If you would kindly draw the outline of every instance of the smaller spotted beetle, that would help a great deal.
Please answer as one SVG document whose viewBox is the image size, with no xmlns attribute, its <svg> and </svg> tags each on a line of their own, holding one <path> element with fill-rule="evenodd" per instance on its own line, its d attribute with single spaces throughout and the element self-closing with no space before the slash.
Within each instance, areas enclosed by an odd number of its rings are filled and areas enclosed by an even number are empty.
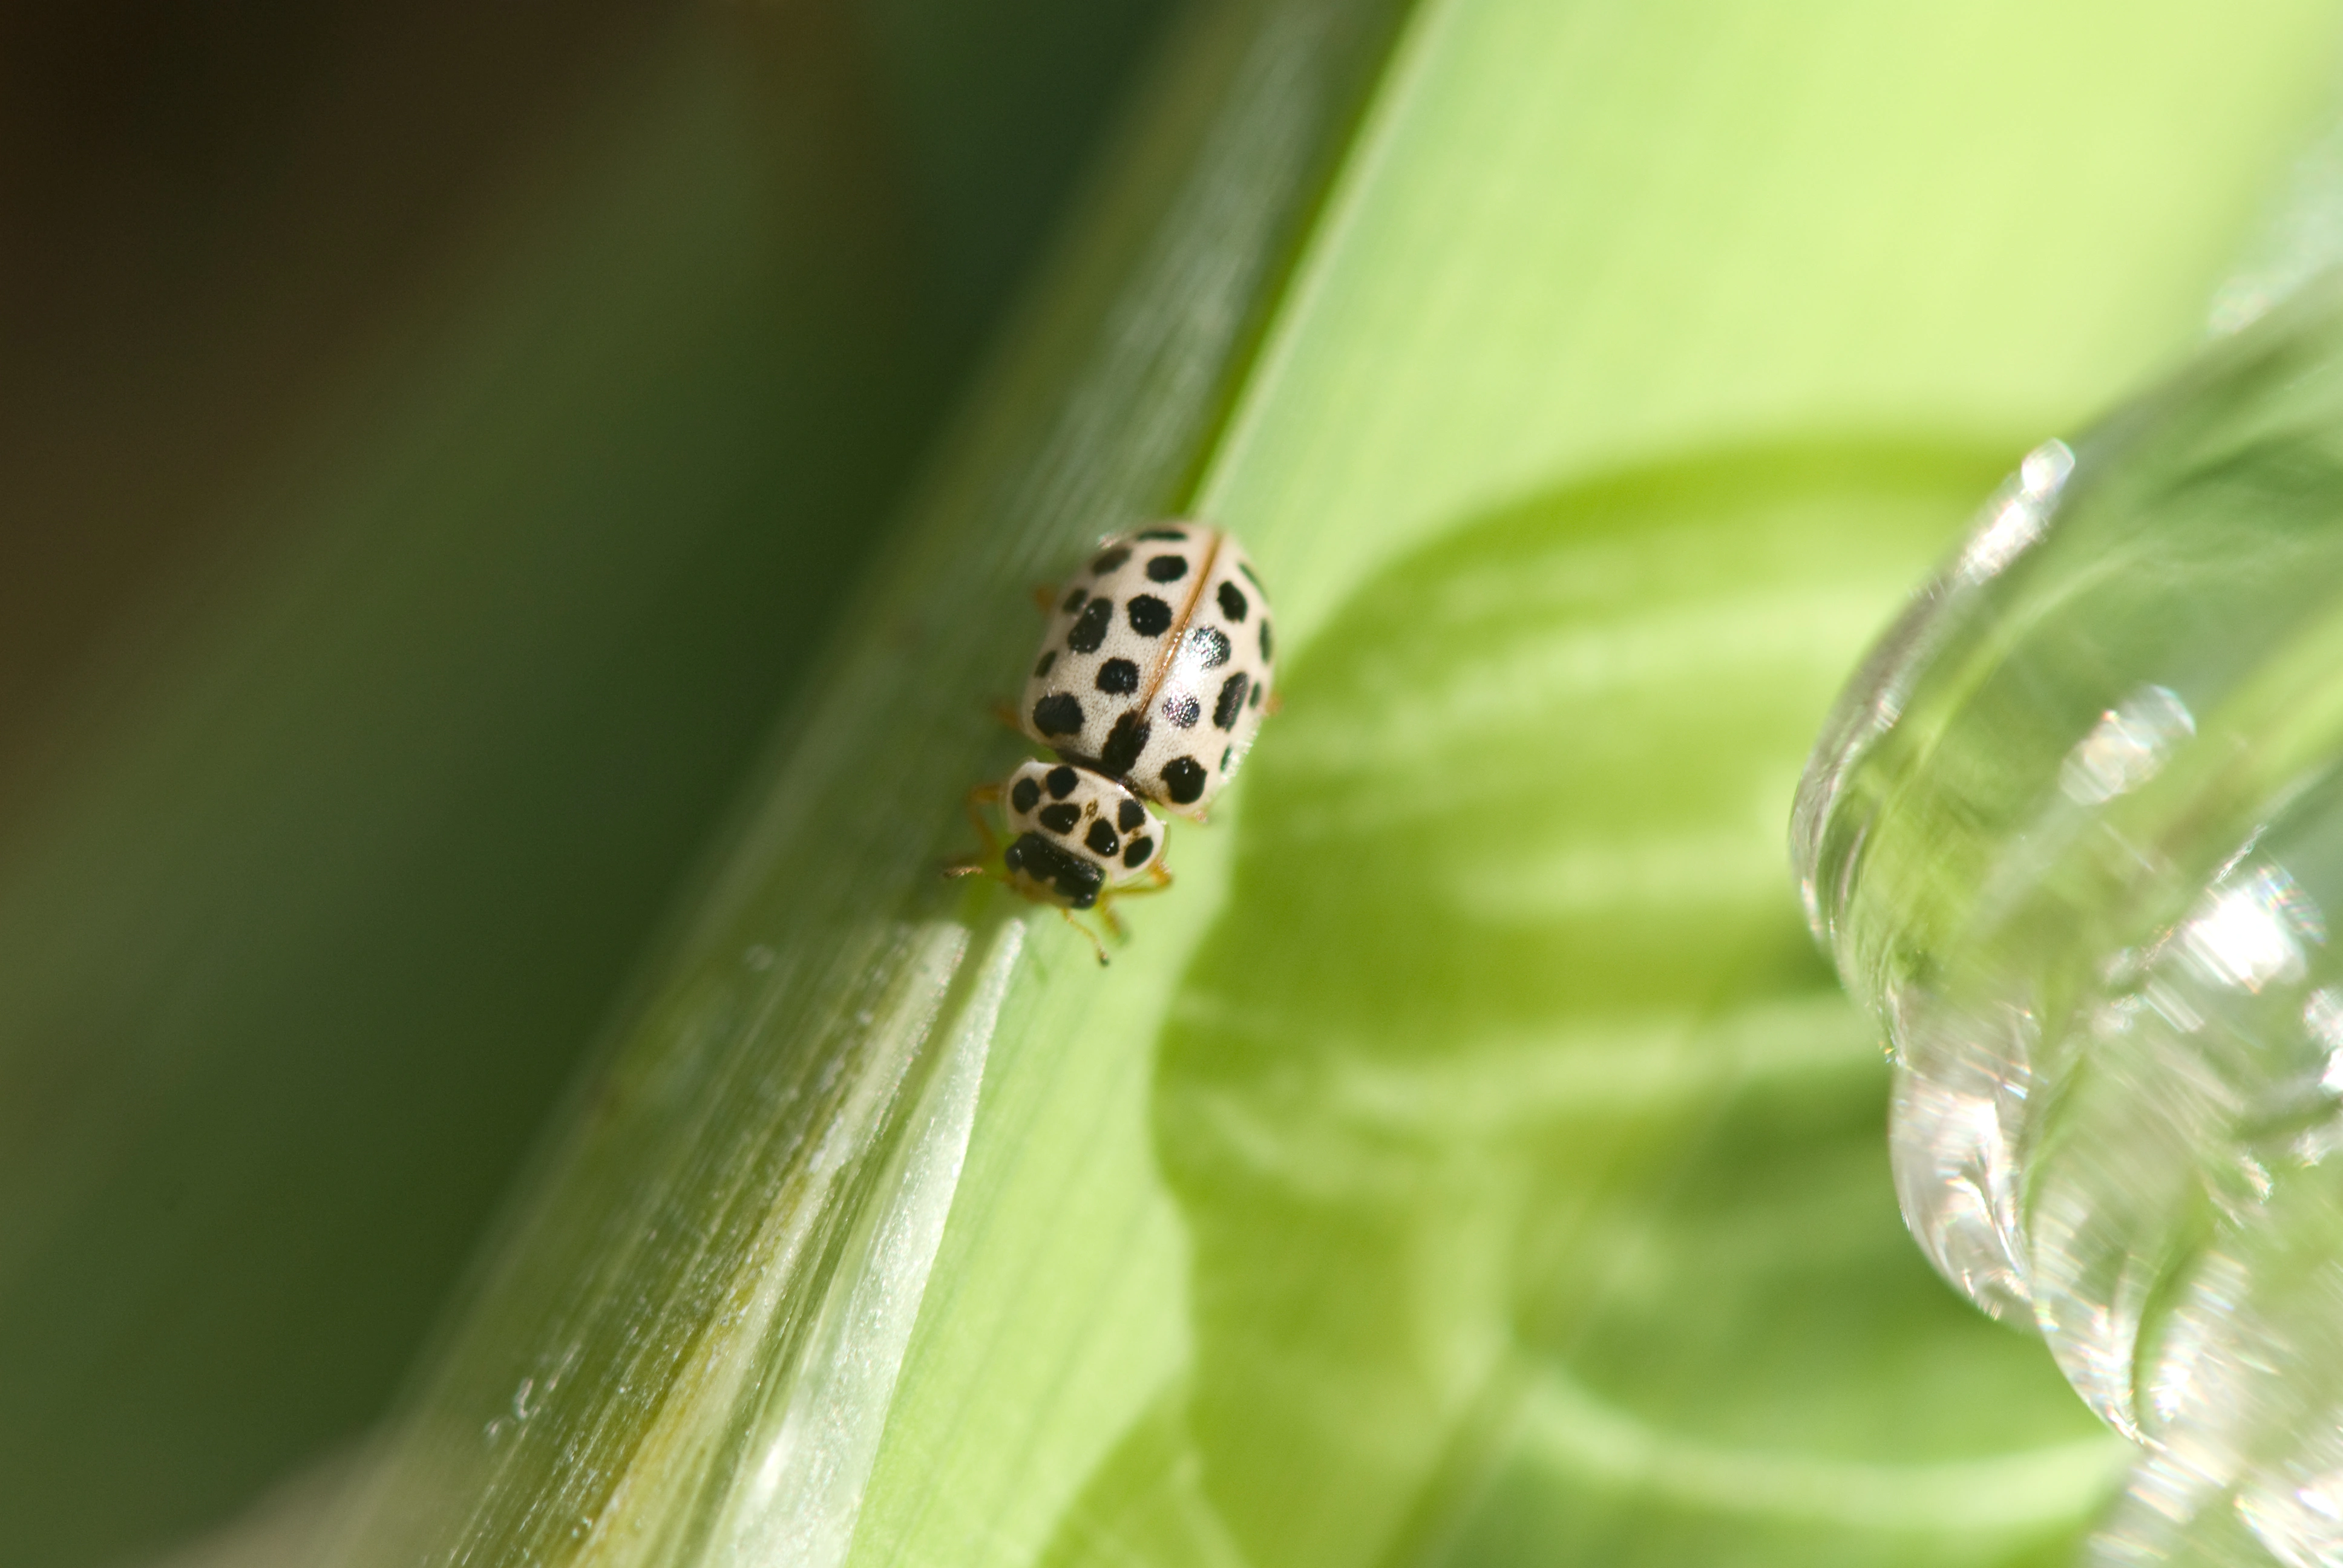
<svg viewBox="0 0 2343 1568">
<path fill-rule="evenodd" d="M 1052 620 L 1011 721 L 1028 738 L 1056 751 L 1056 764 L 1028 759 L 1003 782 L 970 792 L 970 817 L 988 847 L 984 856 L 947 868 L 953 874 L 997 874 L 1022 895 L 1068 911 L 1097 909 L 1112 933 L 1121 930 L 1108 904 L 1114 896 L 1160 890 L 1172 881 L 1162 860 L 1165 828 L 1152 806 L 1198 821 L 1248 752 L 1271 699 L 1274 638 L 1267 598 L 1242 549 L 1225 531 L 1195 522 L 1168 522 L 1106 539 L 1088 565 L 1045 601 Z M 1003 848 L 982 812 L 990 805 L 1003 809 L 1011 837 Z"/>
</svg>

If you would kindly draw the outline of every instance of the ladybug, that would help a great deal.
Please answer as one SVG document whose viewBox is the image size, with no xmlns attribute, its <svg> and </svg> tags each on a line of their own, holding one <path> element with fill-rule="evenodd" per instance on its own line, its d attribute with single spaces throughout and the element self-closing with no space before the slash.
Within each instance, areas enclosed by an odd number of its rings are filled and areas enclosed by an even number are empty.
<svg viewBox="0 0 2343 1568">
<path fill-rule="evenodd" d="M 1225 531 L 1196 522 L 1166 522 L 1106 539 L 1085 567 L 1045 601 L 1051 622 L 1011 719 L 1023 735 L 1055 752 L 1057 763 L 1027 760 L 1002 783 L 970 792 L 970 813 L 990 849 L 1000 845 L 980 809 L 1001 807 L 1011 837 L 998 853 L 1001 877 L 1024 896 L 1070 910 L 1098 910 L 1112 932 L 1121 930 L 1106 902 L 1116 895 L 1160 890 L 1172 879 L 1162 862 L 1164 826 L 1155 809 L 1198 821 L 1243 759 L 1272 701 L 1274 636 L 1268 600 L 1242 548 Z M 990 852 L 950 869 L 957 875 L 990 871 Z"/>
</svg>

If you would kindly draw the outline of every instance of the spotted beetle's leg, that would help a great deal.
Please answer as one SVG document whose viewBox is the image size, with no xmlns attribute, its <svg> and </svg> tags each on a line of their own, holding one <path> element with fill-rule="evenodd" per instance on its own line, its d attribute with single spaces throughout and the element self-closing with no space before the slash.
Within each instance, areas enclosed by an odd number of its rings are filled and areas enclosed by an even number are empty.
<svg viewBox="0 0 2343 1568">
<path fill-rule="evenodd" d="M 1002 796 L 1000 784 L 985 784 L 970 788 L 964 799 L 964 810 L 983 848 L 977 855 L 959 858 L 945 864 L 942 874 L 950 877 L 986 875 L 1007 883 L 1009 879 L 1005 871 L 996 868 L 1001 854 L 1001 840 L 986 812 L 987 808 L 997 807 Z"/>
<path fill-rule="evenodd" d="M 1113 900 L 1158 893 L 1167 890 L 1172 884 L 1172 874 L 1158 860 L 1150 869 L 1150 880 L 1144 884 L 1115 888 L 1101 895 L 1097 909 L 1101 920 L 1116 940 L 1120 942 L 1127 939 L 1126 929 L 1111 906 Z"/>
<path fill-rule="evenodd" d="M 1081 935 L 1092 947 L 1100 967 L 1108 967 L 1111 961 L 1104 945 L 1090 929 L 1075 919 L 1071 911 L 1059 905 L 1058 911 L 1066 923 Z"/>
<path fill-rule="evenodd" d="M 990 705 L 990 713 L 998 722 L 1024 739 L 1024 731 L 1017 712 L 1006 700 L 997 699 Z"/>
<path fill-rule="evenodd" d="M 1053 615 L 1057 610 L 1057 586 L 1046 583 L 1033 585 L 1031 590 L 1031 598 L 1036 607 L 1045 617 Z"/>
<path fill-rule="evenodd" d="M 997 782 L 973 786 L 964 796 L 964 811 L 984 846 L 988 856 L 999 852 L 1001 839 L 994 829 L 987 809 L 998 807 L 1002 798 L 1002 787 Z"/>
</svg>

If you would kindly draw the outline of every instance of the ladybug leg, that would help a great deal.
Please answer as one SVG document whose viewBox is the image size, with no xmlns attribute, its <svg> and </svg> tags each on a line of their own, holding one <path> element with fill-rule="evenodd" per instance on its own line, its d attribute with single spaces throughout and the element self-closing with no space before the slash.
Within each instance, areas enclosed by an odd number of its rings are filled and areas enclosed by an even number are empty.
<svg viewBox="0 0 2343 1568">
<path fill-rule="evenodd" d="M 1001 839 L 993 828 L 987 809 L 998 806 L 1002 793 L 998 783 L 976 786 L 968 791 L 964 802 L 965 812 L 983 848 L 975 855 L 958 858 L 944 864 L 943 874 L 950 878 L 983 874 L 1007 882 L 1006 873 L 995 869 L 1001 851 Z"/>
<path fill-rule="evenodd" d="M 1034 585 L 1031 590 L 1031 597 L 1038 610 L 1046 617 L 1055 614 L 1057 608 L 1057 588 L 1055 585 L 1043 583 Z"/>
<path fill-rule="evenodd" d="M 1002 788 L 998 782 L 973 786 L 964 796 L 964 809 L 970 823 L 990 853 L 1000 849 L 1000 837 L 994 830 L 989 810 L 998 808 L 1002 797 Z"/>
<path fill-rule="evenodd" d="M 1089 941 L 1101 968 L 1110 966 L 1110 960 L 1104 945 L 1089 928 L 1074 918 L 1071 910 L 1060 905 L 1058 911 L 1066 923 Z"/>
<path fill-rule="evenodd" d="M 1274 716 L 1282 711 L 1284 702 L 1282 691 L 1272 690 L 1264 706 L 1264 717 Z"/>
<path fill-rule="evenodd" d="M 990 714 L 1000 724 L 1022 737 L 1024 733 L 1019 716 L 1006 700 L 997 699 L 990 705 Z"/>
<path fill-rule="evenodd" d="M 1172 885 L 1172 875 L 1159 860 L 1151 868 L 1146 883 L 1117 888 L 1101 897 L 1097 909 L 1101 920 L 1113 938 L 1119 942 L 1127 939 L 1127 930 L 1120 918 L 1115 914 L 1111 906 L 1115 900 L 1149 895 L 1167 890 Z"/>
</svg>

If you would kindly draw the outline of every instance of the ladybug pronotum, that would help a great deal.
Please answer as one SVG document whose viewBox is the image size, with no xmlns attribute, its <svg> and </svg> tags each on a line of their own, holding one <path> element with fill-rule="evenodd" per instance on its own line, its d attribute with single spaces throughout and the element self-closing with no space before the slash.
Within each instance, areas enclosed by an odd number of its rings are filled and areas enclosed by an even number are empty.
<svg viewBox="0 0 2343 1568">
<path fill-rule="evenodd" d="M 971 812 L 989 844 L 998 843 L 977 807 L 1000 805 L 1011 833 L 997 873 L 1024 896 L 1070 910 L 1098 909 L 1111 930 L 1120 930 L 1107 903 L 1115 894 L 1158 890 L 1171 882 L 1163 862 L 1164 827 L 1153 807 L 1197 821 L 1244 758 L 1270 701 L 1275 639 L 1267 600 L 1242 549 L 1226 532 L 1200 523 L 1172 521 L 1110 538 L 1051 599 L 1051 620 L 1014 716 L 1020 731 L 1057 754 L 1057 763 L 1026 760 L 1002 783 L 971 792 Z M 951 868 L 957 874 L 990 870 L 990 855 Z"/>
</svg>

